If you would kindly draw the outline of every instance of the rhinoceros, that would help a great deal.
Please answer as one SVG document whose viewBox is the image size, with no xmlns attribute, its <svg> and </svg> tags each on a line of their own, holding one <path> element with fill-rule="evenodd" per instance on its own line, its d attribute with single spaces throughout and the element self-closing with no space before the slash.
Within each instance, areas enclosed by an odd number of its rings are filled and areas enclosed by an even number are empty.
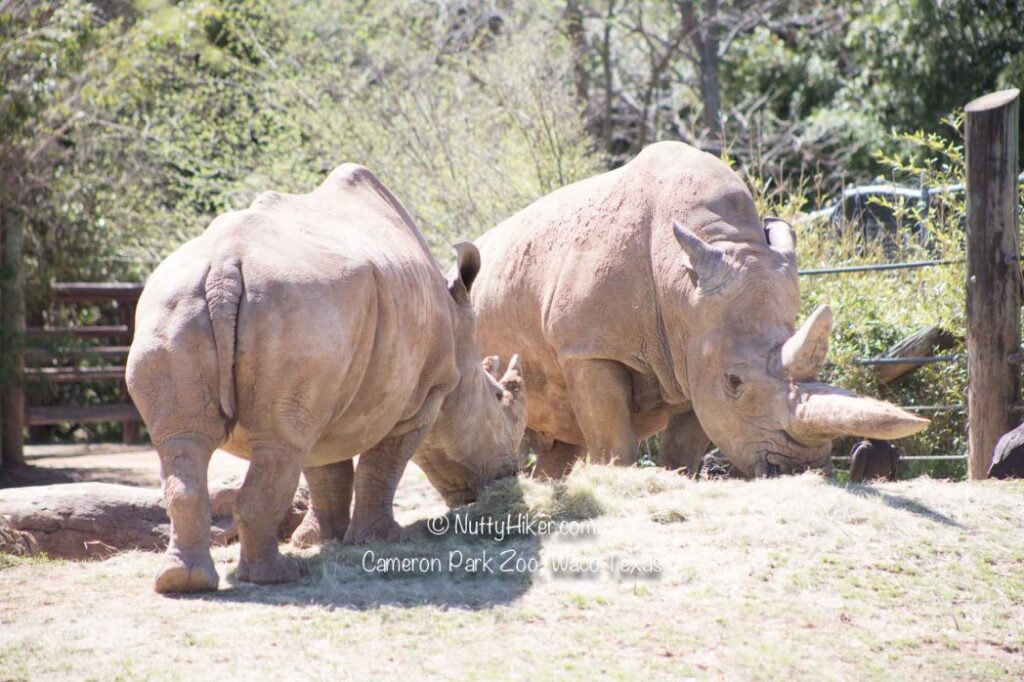
<svg viewBox="0 0 1024 682">
<path fill-rule="evenodd" d="M 523 357 L 529 393 L 526 437 L 538 458 L 537 473 L 558 477 L 584 452 L 595 462 L 635 463 L 639 440 L 667 428 L 663 444 L 683 451 L 676 464 L 695 474 L 709 438 L 746 477 L 826 464 L 832 440 L 841 433 L 888 440 L 914 434 L 930 422 L 888 404 L 815 381 L 825 359 L 833 315 L 826 305 L 815 310 L 798 330 L 794 328 L 800 305 L 794 233 L 784 220 L 759 218 L 752 196 L 740 178 L 720 159 L 678 142 L 653 143 L 625 166 L 553 191 L 477 239 L 484 264 L 472 292 L 482 353 L 503 354 L 516 347 Z"/>
<path fill-rule="evenodd" d="M 138 304 L 135 338 L 127 362 L 127 384 L 160 456 L 165 497 L 172 526 L 170 543 L 154 584 L 158 592 L 216 589 L 219 580 L 210 555 L 210 507 L 206 475 L 211 452 L 218 446 L 251 462 L 234 510 L 241 543 L 237 578 L 257 583 L 286 582 L 299 576 L 299 562 L 278 551 L 276 530 L 291 501 L 302 469 L 309 487 L 312 508 L 292 539 L 298 545 L 334 538 L 353 543 L 396 539 L 400 532 L 391 510 L 395 491 L 409 458 L 414 459 L 450 505 L 470 501 L 484 482 L 514 473 L 525 422 L 525 394 L 517 357 L 499 381 L 486 372 L 475 346 L 475 319 L 468 295 L 481 262 L 473 244 L 459 244 L 455 274 L 447 281 L 410 216 L 388 189 L 366 168 L 351 164 L 338 167 L 316 190 L 304 195 L 261 193 L 247 210 L 221 214 L 202 235 L 173 252 L 151 275 Z"/>
</svg>

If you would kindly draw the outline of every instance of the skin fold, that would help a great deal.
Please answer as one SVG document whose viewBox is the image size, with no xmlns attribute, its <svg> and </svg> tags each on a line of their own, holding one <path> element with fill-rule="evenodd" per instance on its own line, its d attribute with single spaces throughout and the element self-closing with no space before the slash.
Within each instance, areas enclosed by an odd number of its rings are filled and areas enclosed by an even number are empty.
<svg viewBox="0 0 1024 682">
<path fill-rule="evenodd" d="M 447 501 L 456 504 L 472 499 L 486 481 L 514 473 L 525 420 L 525 393 L 517 358 L 499 381 L 486 372 L 475 346 L 475 319 L 468 297 L 481 260 L 472 244 L 459 245 L 455 272 L 447 282 L 406 210 L 369 170 L 352 164 L 336 169 L 319 188 L 306 195 L 261 194 L 249 209 L 222 215 L 199 237 L 182 246 L 155 270 L 141 296 L 127 370 L 128 387 L 158 450 L 173 535 L 154 587 L 161 593 L 215 589 L 219 581 L 209 552 L 210 510 L 206 473 L 212 451 L 218 446 L 251 462 L 234 511 L 241 539 L 237 578 L 262 584 L 289 581 L 300 575 L 297 560 L 279 554 L 275 532 L 304 470 L 310 488 L 311 509 L 294 537 L 298 546 L 334 539 L 355 543 L 396 539 L 401 532 L 391 512 L 395 490 L 407 462 L 415 458 Z"/>
<path fill-rule="evenodd" d="M 584 452 L 594 462 L 635 463 L 638 441 L 664 429 L 663 456 L 670 466 L 695 473 L 709 440 L 719 447 L 740 474 L 754 476 L 826 465 L 833 437 L 843 433 L 878 438 L 901 438 L 926 427 L 927 421 L 883 403 L 815 382 L 827 352 L 832 312 L 823 305 L 798 330 L 795 325 L 800 306 L 794 235 L 784 220 L 761 219 L 743 181 L 719 159 L 676 141 L 651 144 L 626 166 L 563 188 L 533 203 L 476 240 L 485 264 L 472 291 L 482 352 L 501 355 L 515 349 L 523 358 L 529 392 L 526 435 L 542 475 L 560 476 Z"/>
</svg>

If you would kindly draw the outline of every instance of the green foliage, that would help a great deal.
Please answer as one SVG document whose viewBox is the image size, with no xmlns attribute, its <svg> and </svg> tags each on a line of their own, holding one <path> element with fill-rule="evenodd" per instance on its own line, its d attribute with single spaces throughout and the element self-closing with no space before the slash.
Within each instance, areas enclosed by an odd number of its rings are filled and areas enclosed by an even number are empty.
<svg viewBox="0 0 1024 682">
<path fill-rule="evenodd" d="M 706 5 L 645 0 L 446 3 L 242 0 L 59 2 L 19 0 L 0 8 L 0 222 L 26 224 L 27 305 L 33 324 L 104 321 L 96 309 L 73 312 L 48 308 L 50 281 L 142 280 L 167 253 L 199 233 L 220 212 L 246 207 L 259 191 L 309 192 L 335 165 L 352 160 L 373 169 L 407 206 L 442 262 L 449 260 L 448 243 L 476 236 L 546 192 L 600 171 L 608 162 L 603 116 L 612 110 L 614 134 L 635 141 L 638 114 L 647 139 L 700 139 L 702 104 L 698 55 L 685 25 L 687 6 L 701 19 Z M 767 212 L 789 217 L 827 202 L 838 187 L 881 174 L 906 184 L 938 186 L 961 179 L 963 162 L 955 126 L 941 117 L 993 87 L 1021 86 L 1024 70 L 1024 6 L 1017 2 L 950 0 L 737 3 L 721 0 L 721 93 L 727 151 Z M 963 267 L 959 266 L 892 273 L 804 279 L 804 312 L 827 300 L 836 310 L 832 377 L 840 383 L 907 404 L 963 402 L 964 365 L 927 365 L 893 387 L 880 387 L 869 369 L 851 363 L 853 358 L 877 355 L 911 332 L 934 323 L 959 334 L 963 327 Z M 801 225 L 800 252 L 803 267 L 962 255 L 963 197 L 937 198 L 927 216 L 911 205 L 891 207 L 906 226 L 884 244 L 822 224 Z M 964 451 L 962 414 L 938 413 L 934 427 L 909 443 L 909 452 L 953 454 Z M 59 391 L 81 391 L 76 400 L 99 400 L 107 388 L 69 385 Z M 576 8 L 580 30 L 574 34 L 565 17 Z M 888 135 L 892 128 L 925 130 L 911 135 Z"/>
<path fill-rule="evenodd" d="M 593 172 L 576 103 L 563 94 L 567 66 L 559 37 L 547 26 L 528 17 L 514 32 L 490 28 L 485 16 L 459 16 L 459 30 L 445 24 L 437 9 L 395 1 L 370 13 L 349 3 L 325 1 L 295 6 L 285 19 L 270 2 L 177 4 L 139 22 L 124 36 L 132 48 L 111 58 L 110 77 L 92 93 L 98 109 L 91 123 L 119 141 L 118 155 L 130 163 L 115 205 L 103 207 L 120 221 L 131 220 L 137 240 L 120 249 L 150 263 L 202 229 L 218 212 L 245 207 L 260 190 L 308 192 L 337 164 L 355 160 L 375 170 L 407 205 L 439 255 L 446 255 L 448 241 L 473 236 L 536 196 Z"/>
<path fill-rule="evenodd" d="M 863 231 L 827 222 L 798 223 L 798 253 L 801 269 L 878 263 L 887 261 L 954 260 L 950 266 L 801 278 L 803 314 L 826 302 L 833 307 L 835 322 L 829 358 L 835 364 L 826 374 L 827 381 L 902 405 L 963 405 L 967 381 L 966 362 L 928 364 L 890 385 L 879 383 L 873 367 L 856 364 L 855 359 L 880 357 L 897 342 L 923 328 L 935 325 L 954 334 L 956 346 L 942 354 L 963 354 L 965 349 L 964 245 L 965 195 L 945 194 L 933 198 L 927 211 L 919 204 L 880 202 L 894 212 L 897 231 L 870 238 Z M 892 138 L 896 153 L 875 155 L 879 164 L 888 168 L 896 182 L 913 187 L 920 182 L 935 189 L 961 182 L 964 176 L 963 147 L 932 133 L 893 133 Z M 923 412 L 934 422 L 928 430 L 898 443 L 906 455 L 960 455 L 966 452 L 966 419 L 963 411 Z M 909 473 L 928 472 L 936 476 L 962 477 L 965 471 L 963 462 L 931 462 L 909 466 Z M 853 440 L 839 441 L 835 451 L 846 455 Z M 959 121 L 946 121 L 954 130 Z"/>
</svg>

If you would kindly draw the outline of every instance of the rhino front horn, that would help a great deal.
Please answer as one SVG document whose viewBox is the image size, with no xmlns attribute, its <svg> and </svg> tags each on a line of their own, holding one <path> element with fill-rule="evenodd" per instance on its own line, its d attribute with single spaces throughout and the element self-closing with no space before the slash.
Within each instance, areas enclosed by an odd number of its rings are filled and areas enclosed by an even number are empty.
<svg viewBox="0 0 1024 682">
<path fill-rule="evenodd" d="M 809 441 L 825 441 L 840 435 L 850 435 L 868 438 L 890 440 L 907 437 L 917 433 L 930 425 L 930 420 L 911 413 L 889 403 L 857 395 L 836 387 L 824 384 L 798 384 L 790 395 L 788 432 L 799 439 Z"/>
<path fill-rule="evenodd" d="M 822 304 L 810 315 L 804 323 L 784 344 L 780 353 L 783 372 L 788 378 L 798 381 L 815 380 L 823 366 L 828 350 L 833 318 L 831 307 Z"/>
</svg>

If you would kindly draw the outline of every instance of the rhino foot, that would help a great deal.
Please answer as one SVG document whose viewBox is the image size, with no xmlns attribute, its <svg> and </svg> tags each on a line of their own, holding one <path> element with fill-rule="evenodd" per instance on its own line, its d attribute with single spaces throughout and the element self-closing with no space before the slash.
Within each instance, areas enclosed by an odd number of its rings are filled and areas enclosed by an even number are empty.
<svg viewBox="0 0 1024 682">
<path fill-rule="evenodd" d="M 332 541 L 342 541 L 348 526 L 347 520 L 342 524 L 334 524 L 339 527 L 334 528 L 331 524 L 325 523 L 311 508 L 306 514 L 298 528 L 291 534 L 291 542 L 293 546 L 300 548 L 306 548 Z"/>
<path fill-rule="evenodd" d="M 320 528 L 312 513 L 308 512 L 300 525 L 291 535 L 291 543 L 294 547 L 301 548 L 306 548 L 322 544 L 324 540 L 323 539 Z"/>
<path fill-rule="evenodd" d="M 359 524 L 353 521 L 345 534 L 343 544 L 366 544 L 376 542 L 397 542 L 403 539 L 403 529 L 392 517 L 382 517 L 372 522 Z"/>
<path fill-rule="evenodd" d="M 219 577 L 212 559 L 207 552 L 206 556 L 186 555 L 169 552 L 165 557 L 163 563 L 157 573 L 154 586 L 156 592 L 164 594 L 168 593 L 209 591 L 218 589 Z"/>
<path fill-rule="evenodd" d="M 297 581 L 302 575 L 301 564 L 297 558 L 277 554 L 263 561 L 253 561 L 240 558 L 236 574 L 237 580 L 259 584 L 277 584 Z"/>
</svg>

